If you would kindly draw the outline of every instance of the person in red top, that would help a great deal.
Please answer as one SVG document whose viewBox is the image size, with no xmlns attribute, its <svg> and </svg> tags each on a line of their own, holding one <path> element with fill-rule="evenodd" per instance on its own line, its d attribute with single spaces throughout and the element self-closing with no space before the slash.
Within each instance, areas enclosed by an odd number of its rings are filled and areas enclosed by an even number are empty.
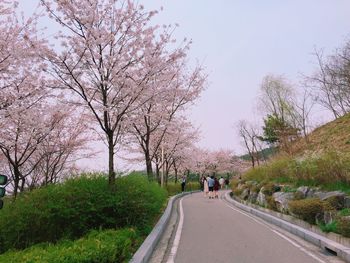
<svg viewBox="0 0 350 263">
<path fill-rule="evenodd" d="M 215 198 L 218 198 L 218 193 L 220 186 L 219 180 L 215 177 L 214 180 L 214 194 Z"/>
</svg>

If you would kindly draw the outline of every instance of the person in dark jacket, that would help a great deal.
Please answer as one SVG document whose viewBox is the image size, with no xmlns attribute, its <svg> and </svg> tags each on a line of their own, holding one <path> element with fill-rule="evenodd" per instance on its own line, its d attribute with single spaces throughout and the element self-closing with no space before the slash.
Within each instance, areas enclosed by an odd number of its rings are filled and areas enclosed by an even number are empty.
<svg viewBox="0 0 350 263">
<path fill-rule="evenodd" d="M 215 177 L 214 178 L 214 194 L 215 198 L 218 198 L 218 192 L 220 188 L 220 184 L 218 179 Z"/>
</svg>

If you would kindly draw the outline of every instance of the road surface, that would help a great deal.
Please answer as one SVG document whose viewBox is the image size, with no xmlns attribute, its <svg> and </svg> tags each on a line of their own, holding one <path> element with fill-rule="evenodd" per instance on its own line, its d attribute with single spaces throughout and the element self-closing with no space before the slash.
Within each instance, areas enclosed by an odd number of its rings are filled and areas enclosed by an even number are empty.
<svg viewBox="0 0 350 263">
<path fill-rule="evenodd" d="M 236 208 L 222 199 L 224 192 L 222 190 L 220 199 L 209 199 L 204 197 L 202 193 L 197 193 L 184 197 L 179 203 L 179 214 L 176 226 L 172 226 L 172 236 L 167 242 L 167 251 L 164 255 L 162 260 L 158 259 L 150 262 L 183 263 L 266 263 L 315 263 L 344 262 L 334 256 L 326 254 L 318 248 L 286 232 Z"/>
</svg>

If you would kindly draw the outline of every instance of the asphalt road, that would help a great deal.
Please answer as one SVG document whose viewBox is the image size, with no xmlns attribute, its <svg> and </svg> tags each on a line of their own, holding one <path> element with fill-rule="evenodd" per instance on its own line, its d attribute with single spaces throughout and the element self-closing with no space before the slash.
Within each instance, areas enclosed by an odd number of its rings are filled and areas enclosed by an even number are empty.
<svg viewBox="0 0 350 263">
<path fill-rule="evenodd" d="M 310 263 L 343 262 L 336 258 L 329 257 L 322 255 L 322 251 L 312 246 L 307 247 L 303 242 L 293 239 L 281 231 L 277 230 L 269 225 L 258 219 L 247 214 L 227 203 L 221 199 L 209 199 L 204 197 L 202 193 L 197 193 L 184 198 L 181 202 L 183 209 L 183 223 L 179 223 L 177 229 L 174 240 L 169 250 L 176 252 L 173 256 L 173 260 L 165 259 L 164 262 L 187 263 L 265 263 Z M 180 242 L 176 246 L 176 238 Z"/>
</svg>

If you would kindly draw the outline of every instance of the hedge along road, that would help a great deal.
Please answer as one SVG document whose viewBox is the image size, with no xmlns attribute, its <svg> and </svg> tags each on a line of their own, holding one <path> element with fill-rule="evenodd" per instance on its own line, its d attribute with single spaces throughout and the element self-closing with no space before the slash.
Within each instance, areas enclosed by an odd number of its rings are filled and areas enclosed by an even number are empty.
<svg viewBox="0 0 350 263">
<path fill-rule="evenodd" d="M 186 263 L 190 262 L 209 263 L 251 263 L 255 262 L 260 263 L 274 263 L 272 262 L 294 263 L 298 262 L 305 263 L 343 262 L 339 258 L 326 254 L 318 248 L 286 232 L 236 208 L 222 199 L 209 199 L 204 197 L 202 193 L 196 193 L 181 199 L 179 207 L 180 213 L 178 224 L 167 258 L 162 262 L 173 263 Z M 221 198 L 225 192 L 221 191 Z"/>
</svg>

